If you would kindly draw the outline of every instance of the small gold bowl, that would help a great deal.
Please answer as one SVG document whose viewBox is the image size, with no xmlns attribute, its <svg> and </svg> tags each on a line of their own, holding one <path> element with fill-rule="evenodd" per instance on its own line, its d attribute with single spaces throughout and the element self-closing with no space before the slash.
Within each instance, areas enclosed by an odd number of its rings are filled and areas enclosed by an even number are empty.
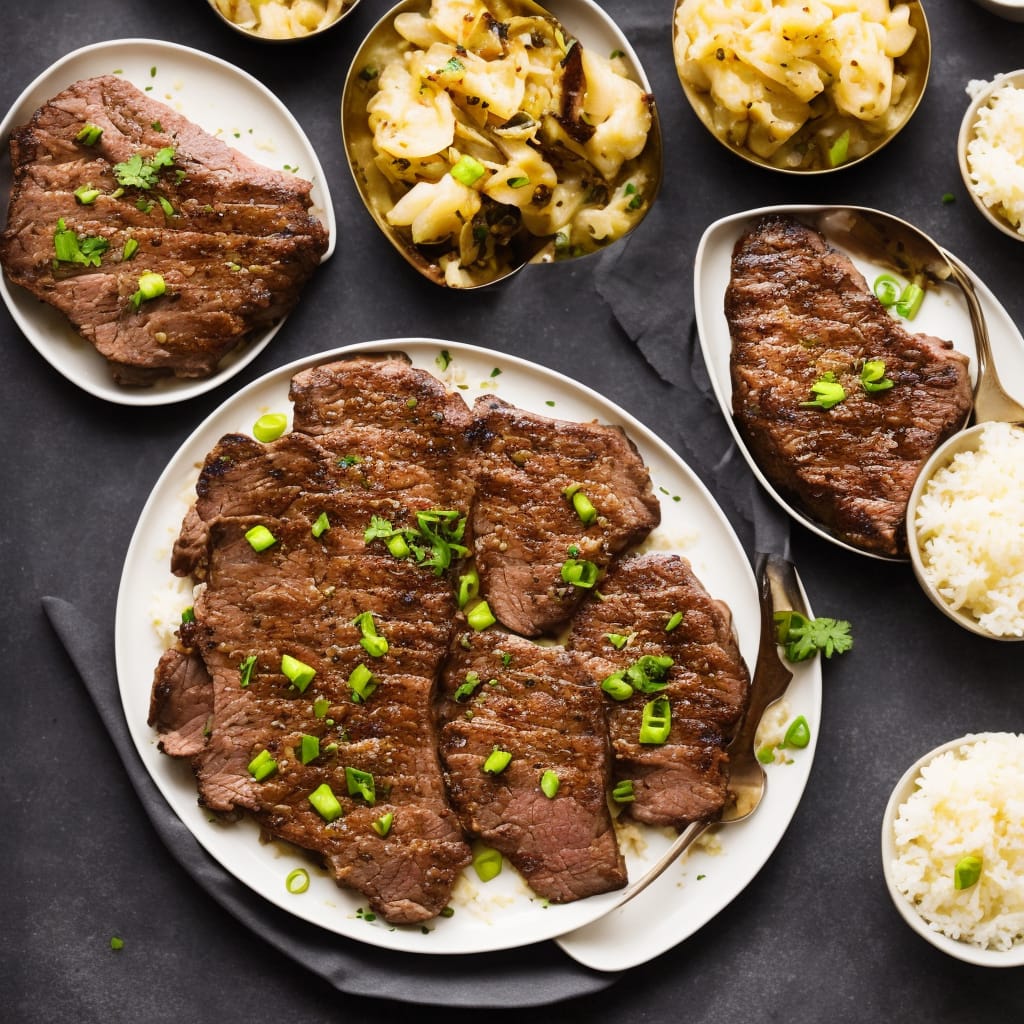
<svg viewBox="0 0 1024 1024">
<path fill-rule="evenodd" d="M 1003 233 L 1019 241 L 1024 241 L 1024 223 L 1019 229 L 1003 216 L 1000 206 L 996 203 L 989 205 L 978 192 L 978 187 L 973 179 L 969 149 L 974 140 L 981 111 L 989 106 L 995 94 L 1005 86 L 1024 90 L 1024 70 L 1016 70 L 998 76 L 975 94 L 965 113 L 958 136 L 957 147 L 958 162 L 962 178 L 969 195 L 977 208 L 990 223 Z"/>
<path fill-rule="evenodd" d="M 681 34 L 679 12 L 685 0 L 677 0 L 673 22 L 673 47 L 677 72 L 684 94 L 701 122 L 722 145 L 751 164 L 790 174 L 823 174 L 851 167 L 882 149 L 902 130 L 918 107 L 925 90 L 930 70 L 932 50 L 929 26 L 920 0 L 905 0 L 909 13 L 909 24 L 915 31 L 913 41 L 905 54 L 895 59 L 895 72 L 906 77 L 906 84 L 897 102 L 883 118 L 886 126 L 872 131 L 871 123 L 833 112 L 814 113 L 792 137 L 770 156 L 760 156 L 746 144 L 744 128 L 749 122 L 737 120 L 728 121 L 728 116 L 710 91 L 696 86 L 684 72 L 683 55 L 687 41 Z M 743 140 L 737 141 L 736 133 L 744 134 Z"/>
<path fill-rule="evenodd" d="M 281 43 L 297 42 L 314 37 L 336 26 L 357 6 L 359 0 L 263 0 L 259 3 L 252 0 L 208 0 L 209 5 L 223 22 L 243 36 L 264 42 Z"/>
</svg>

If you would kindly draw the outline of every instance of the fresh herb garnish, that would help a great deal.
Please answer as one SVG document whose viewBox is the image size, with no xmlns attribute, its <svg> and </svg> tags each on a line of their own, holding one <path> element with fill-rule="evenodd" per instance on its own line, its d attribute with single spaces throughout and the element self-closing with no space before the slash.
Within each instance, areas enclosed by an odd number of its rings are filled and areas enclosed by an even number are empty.
<svg viewBox="0 0 1024 1024">
<path fill-rule="evenodd" d="M 465 530 L 466 518 L 455 510 L 431 509 L 416 513 L 416 527 L 394 527 L 391 522 L 377 516 L 372 516 L 370 526 L 364 531 L 364 543 L 369 544 L 375 540 L 383 540 L 392 555 L 397 558 L 410 558 L 422 567 L 434 569 L 435 575 L 440 575 L 450 566 L 454 558 L 466 557 L 469 549 L 460 543 Z"/>
<path fill-rule="evenodd" d="M 64 218 L 59 218 L 54 235 L 55 263 L 64 262 L 100 267 L 101 257 L 110 247 L 107 239 L 95 236 L 81 236 L 67 227 Z"/>
<path fill-rule="evenodd" d="M 836 379 L 835 375 L 831 370 L 821 376 L 811 387 L 812 395 L 817 396 L 811 400 L 800 403 L 801 407 L 813 407 L 828 410 L 845 400 L 847 396 L 845 390 Z"/>
<path fill-rule="evenodd" d="M 809 620 L 798 612 L 787 610 L 775 613 L 776 637 L 779 644 L 784 646 L 787 659 L 794 662 L 806 660 L 821 650 L 828 659 L 834 654 L 844 653 L 853 647 L 849 621 L 823 617 Z"/>
<path fill-rule="evenodd" d="M 862 386 L 867 393 L 874 393 L 893 388 L 894 382 L 890 379 L 885 377 L 885 360 L 877 360 L 866 360 L 862 368 L 860 378 Z"/>
<path fill-rule="evenodd" d="M 141 153 L 134 153 L 127 161 L 115 164 L 113 170 L 118 183 L 124 187 L 134 187 L 149 191 L 155 186 L 160 170 L 173 165 L 175 153 L 175 147 L 164 147 L 156 152 L 151 158 L 144 158 Z"/>
</svg>

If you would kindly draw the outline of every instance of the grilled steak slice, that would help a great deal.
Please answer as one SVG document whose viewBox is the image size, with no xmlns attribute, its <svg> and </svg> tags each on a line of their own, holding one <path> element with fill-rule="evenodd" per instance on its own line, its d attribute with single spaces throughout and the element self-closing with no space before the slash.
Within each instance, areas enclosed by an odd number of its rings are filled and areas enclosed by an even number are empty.
<svg viewBox="0 0 1024 1024">
<path fill-rule="evenodd" d="M 200 753 L 204 747 L 213 709 L 213 696 L 212 681 L 202 659 L 194 652 L 186 652 L 171 647 L 162 656 L 156 669 L 152 692 L 148 724 L 157 729 L 160 736 L 159 749 L 170 756 L 190 758 Z"/>
<path fill-rule="evenodd" d="M 474 467 L 478 488 L 473 516 L 474 550 L 482 591 L 497 619 L 514 632 L 531 638 L 554 630 L 568 620 L 589 590 L 564 579 L 563 566 L 567 559 L 589 562 L 602 571 L 624 550 L 642 540 L 660 521 L 660 508 L 646 468 L 635 447 L 620 429 L 596 423 L 579 423 L 557 420 L 522 411 L 496 398 L 483 396 L 475 403 L 471 439 L 478 454 Z M 565 493 L 567 488 L 578 488 L 597 513 L 592 522 L 585 522 Z"/>
<path fill-rule="evenodd" d="M 383 542 L 364 537 L 373 516 L 412 526 L 423 510 L 467 510 L 470 484 L 457 473 L 424 473 L 438 451 L 458 452 L 462 431 L 429 414 L 432 404 L 448 401 L 442 385 L 399 359 L 344 361 L 296 376 L 294 387 L 298 396 L 314 377 L 323 384 L 315 418 L 299 400 L 293 431 L 266 445 L 240 435 L 227 435 L 207 457 L 173 558 L 176 571 L 205 581 L 196 594 L 190 638 L 212 679 L 213 709 L 208 739 L 193 760 L 203 804 L 216 812 L 250 811 L 267 833 L 320 854 L 339 882 L 365 894 L 376 913 L 394 923 L 424 920 L 441 912 L 469 852 L 444 793 L 432 715 L 435 679 L 449 647 L 456 610 L 450 580 L 411 559 L 394 558 Z M 403 414 L 386 429 L 351 415 L 350 405 L 371 395 Z M 310 804 L 309 794 L 328 784 L 345 814 L 328 824 Z M 307 687 L 296 686 L 282 673 L 286 654 L 316 670 Z M 247 767 L 264 749 L 277 764 L 274 774 L 258 782 Z M 384 652 L 362 643 L 362 613 L 371 613 L 374 631 L 388 642 Z M 254 550 L 245 533 L 256 524 L 269 530 L 276 542 L 263 551 Z M 353 769 L 373 778 L 371 798 L 350 786 Z M 302 736 L 319 739 L 318 755 L 302 764 Z M 423 397 L 422 417 L 405 400 L 410 387 Z M 384 837 L 372 826 L 388 813 L 394 816 Z M 311 527 L 325 514 L 330 527 L 315 538 Z M 326 428 L 316 437 L 302 431 L 304 426 Z M 373 674 L 361 693 L 357 678 Z"/>
<path fill-rule="evenodd" d="M 615 761 L 613 771 L 615 781 L 632 780 L 636 800 L 624 804 L 624 811 L 641 823 L 681 829 L 691 821 L 717 819 L 727 800 L 728 758 L 724 750 L 746 707 L 750 680 L 734 639 L 728 607 L 710 597 L 684 558 L 650 553 L 627 558 L 611 569 L 601 585 L 602 600 L 587 602 L 574 619 L 568 642 L 569 649 L 586 654 L 587 669 L 596 680 L 603 680 L 648 656 L 672 658 L 659 692 L 643 692 L 639 687 L 622 702 L 605 695 L 604 703 Z M 644 704 L 665 697 L 671 710 L 671 730 L 664 744 L 643 744 L 639 740 Z M 630 638 L 628 644 L 617 651 L 608 638 L 609 634 Z M 677 612 L 682 618 L 670 631 L 666 628 Z"/>
<path fill-rule="evenodd" d="M 779 491 L 836 536 L 857 547 L 890 556 L 906 553 L 905 514 L 910 491 L 924 460 L 965 421 L 973 402 L 966 358 L 945 341 L 921 334 L 911 335 L 883 307 L 847 256 L 831 248 L 819 233 L 790 217 L 773 215 L 760 221 L 736 243 L 724 306 L 732 339 L 731 368 L 734 416 L 740 432 L 759 467 Z M 801 405 L 812 398 L 811 387 L 828 372 L 842 385 L 847 399 L 827 410 Z M 893 388 L 867 393 L 859 378 L 866 360 L 882 360 Z"/>
<path fill-rule="evenodd" d="M 558 904 L 623 887 L 627 879 L 606 800 L 611 761 L 599 692 L 579 660 L 558 647 L 542 647 L 515 636 L 492 630 L 462 635 L 445 668 L 439 704 L 441 754 L 450 798 L 466 831 L 507 856 L 538 895 Z M 508 766 L 494 775 L 483 768 L 495 747 L 512 755 Z M 556 773 L 560 782 L 553 799 L 541 792 L 540 780 L 546 770 Z"/>
<path fill-rule="evenodd" d="M 221 359 L 255 333 L 276 324 L 294 305 L 329 243 L 324 227 L 310 212 L 310 182 L 253 162 L 116 75 L 80 80 L 42 106 L 11 138 L 13 185 L 7 224 L 0 242 L 0 260 L 10 279 L 61 311 L 110 363 L 116 381 L 144 386 L 165 375 L 199 379 L 215 372 Z M 80 237 L 104 239 L 108 246 L 96 266 L 55 258 L 55 233 L 60 222 Z M 151 184 L 120 185 L 114 165 L 150 159 L 166 147 L 173 147 L 173 164 L 157 171 Z M 141 273 L 160 273 L 167 287 L 163 296 L 132 306 Z M 87 123 L 103 129 L 92 146 L 76 137 Z M 92 202 L 81 204 L 74 193 L 83 185 L 100 191 Z M 130 238 L 139 246 L 130 260 L 123 254 Z"/>
</svg>

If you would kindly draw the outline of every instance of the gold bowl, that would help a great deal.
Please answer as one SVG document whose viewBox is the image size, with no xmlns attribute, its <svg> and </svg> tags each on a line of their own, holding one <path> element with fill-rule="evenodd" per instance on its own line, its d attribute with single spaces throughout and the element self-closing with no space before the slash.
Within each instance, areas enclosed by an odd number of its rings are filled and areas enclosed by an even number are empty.
<svg viewBox="0 0 1024 1024">
<path fill-rule="evenodd" d="M 217 16 L 232 29 L 247 38 L 269 43 L 293 43 L 315 37 L 339 24 L 357 5 L 360 0 L 263 0 L 259 3 L 252 0 L 207 0 Z"/>
</svg>

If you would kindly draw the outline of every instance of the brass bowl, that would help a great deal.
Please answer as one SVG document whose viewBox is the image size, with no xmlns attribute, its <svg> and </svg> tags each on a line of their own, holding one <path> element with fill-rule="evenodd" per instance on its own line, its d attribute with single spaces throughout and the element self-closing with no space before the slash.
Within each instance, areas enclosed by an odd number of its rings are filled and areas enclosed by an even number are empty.
<svg viewBox="0 0 1024 1024">
<path fill-rule="evenodd" d="M 492 285 L 512 275 L 529 263 L 544 263 L 586 256 L 616 243 L 638 225 L 653 205 L 662 178 L 662 141 L 657 109 L 645 73 L 632 47 L 612 20 L 593 0 L 553 0 L 542 8 L 531 0 L 488 0 L 488 5 L 505 19 L 515 14 L 555 23 L 592 52 L 604 55 L 616 53 L 626 68 L 627 77 L 642 88 L 652 117 L 643 152 L 623 165 L 613 185 L 620 188 L 632 176 L 644 181 L 642 203 L 630 216 L 629 229 L 611 241 L 567 248 L 559 244 L 559 235 L 532 235 L 523 227 L 513 237 L 499 265 L 485 270 L 474 268 L 458 286 L 447 284 L 436 247 L 414 244 L 408 231 L 388 223 L 387 214 L 408 191 L 409 185 L 393 183 L 380 168 L 367 113 L 367 104 L 377 91 L 377 77 L 381 68 L 400 57 L 409 45 L 394 28 L 395 16 L 412 13 L 427 14 L 431 0 L 404 0 L 386 13 L 370 31 L 354 56 L 345 81 L 341 106 L 341 126 L 345 149 L 354 181 L 366 208 L 383 234 L 410 265 L 434 284 L 467 290 Z"/>
<path fill-rule="evenodd" d="M 316 37 L 334 27 L 347 17 L 357 5 L 360 0 L 326 0 L 326 11 L 328 15 L 315 28 L 286 35 L 272 35 L 259 31 L 261 27 L 259 9 L 263 4 L 249 4 L 249 0 L 241 0 L 248 9 L 243 17 L 239 15 L 239 0 L 207 0 L 210 6 L 221 21 L 241 35 L 254 40 L 271 43 L 294 43 Z M 295 7 L 295 0 L 276 0 L 281 7 Z M 336 9 L 332 11 L 332 4 Z M 235 12 L 234 19 L 231 12 Z"/>
<path fill-rule="evenodd" d="M 895 70 L 907 77 L 906 86 L 894 108 L 896 114 L 884 130 L 872 134 L 866 123 L 851 117 L 829 116 L 829 139 L 818 138 L 821 119 L 813 117 L 771 157 L 761 157 L 745 145 L 732 141 L 717 116 L 719 109 L 711 93 L 697 88 L 683 76 L 681 55 L 685 44 L 680 40 L 677 16 L 684 0 L 676 0 L 673 22 L 673 48 L 677 72 L 684 94 L 701 122 L 722 145 L 749 163 L 779 172 L 800 175 L 829 173 L 853 166 L 882 149 L 902 130 L 917 108 L 924 93 L 930 69 L 932 50 L 929 26 L 920 0 L 902 0 L 909 8 L 909 24 L 916 30 L 913 42 L 905 54 L 895 60 Z M 859 151 L 833 166 L 828 163 L 828 141 L 842 132 L 844 126 L 865 133 L 855 147 Z M 789 160 L 802 162 L 790 166 Z"/>
</svg>

